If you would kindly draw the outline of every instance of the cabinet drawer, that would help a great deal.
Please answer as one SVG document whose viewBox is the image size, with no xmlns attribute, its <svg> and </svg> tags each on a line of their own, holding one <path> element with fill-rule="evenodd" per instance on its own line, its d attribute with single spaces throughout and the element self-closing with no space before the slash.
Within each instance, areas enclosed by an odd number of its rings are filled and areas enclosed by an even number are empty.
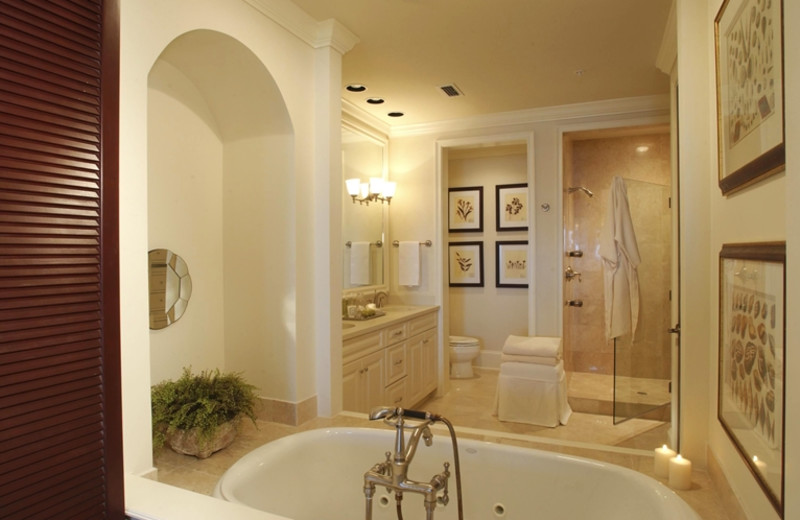
<svg viewBox="0 0 800 520">
<path fill-rule="evenodd" d="M 386 381 L 387 386 L 406 376 L 407 372 L 407 344 L 404 342 L 393 346 L 391 346 L 386 349 L 385 355 Z"/>
<path fill-rule="evenodd" d="M 344 362 L 346 363 L 367 354 L 381 350 L 385 346 L 384 337 L 382 331 L 376 331 L 349 339 L 343 343 L 343 349 L 342 353 Z"/>
<path fill-rule="evenodd" d="M 407 322 L 402 323 L 396 324 L 388 326 L 385 330 L 386 338 L 386 344 L 391 345 L 407 339 Z"/>
<path fill-rule="evenodd" d="M 406 406 L 405 399 L 406 401 L 406 379 L 401 379 L 385 389 L 385 398 L 388 405 L 395 407 L 401 407 Z"/>
<path fill-rule="evenodd" d="M 433 328 L 437 326 L 437 313 L 433 312 L 413 319 L 408 322 L 408 335 L 412 336 L 416 334 Z"/>
</svg>

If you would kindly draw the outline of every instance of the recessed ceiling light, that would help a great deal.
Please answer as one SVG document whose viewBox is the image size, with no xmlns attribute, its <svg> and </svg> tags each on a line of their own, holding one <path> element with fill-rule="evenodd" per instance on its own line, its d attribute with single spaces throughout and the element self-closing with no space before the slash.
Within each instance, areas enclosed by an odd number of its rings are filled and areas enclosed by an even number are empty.
<svg viewBox="0 0 800 520">
<path fill-rule="evenodd" d="M 351 84 L 346 86 L 346 90 L 357 93 L 359 92 L 363 92 L 367 90 L 367 88 L 365 85 L 357 84 Z"/>
<path fill-rule="evenodd" d="M 636 147 L 636 152 L 640 153 L 644 153 L 648 151 L 649 151 L 650 148 L 649 145 L 641 145 Z"/>
<path fill-rule="evenodd" d="M 389 112 L 387 115 L 390 117 L 400 117 L 404 116 L 404 113 L 402 112 Z"/>
<path fill-rule="evenodd" d="M 369 104 L 376 105 L 382 104 L 386 101 L 382 98 L 369 98 L 365 101 Z"/>
</svg>

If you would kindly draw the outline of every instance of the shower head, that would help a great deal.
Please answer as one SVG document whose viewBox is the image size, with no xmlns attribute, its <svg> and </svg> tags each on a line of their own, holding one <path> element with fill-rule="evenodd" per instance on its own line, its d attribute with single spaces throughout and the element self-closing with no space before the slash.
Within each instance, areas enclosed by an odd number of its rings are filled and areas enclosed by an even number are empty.
<svg viewBox="0 0 800 520">
<path fill-rule="evenodd" d="M 568 193 L 572 193 L 576 191 L 581 191 L 585 193 L 588 197 L 593 197 L 594 193 L 587 188 L 582 186 L 577 186 L 575 187 L 569 187 L 567 191 Z"/>
</svg>

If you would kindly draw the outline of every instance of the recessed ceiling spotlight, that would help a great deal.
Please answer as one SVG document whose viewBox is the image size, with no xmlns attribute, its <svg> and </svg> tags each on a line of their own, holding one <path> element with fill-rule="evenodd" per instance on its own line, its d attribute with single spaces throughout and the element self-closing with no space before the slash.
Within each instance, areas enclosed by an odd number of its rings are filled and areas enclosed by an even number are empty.
<svg viewBox="0 0 800 520">
<path fill-rule="evenodd" d="M 389 112 L 387 115 L 390 117 L 400 117 L 404 116 L 404 113 L 402 112 Z"/>
<path fill-rule="evenodd" d="M 368 98 L 366 101 L 368 104 L 377 105 L 383 104 L 386 101 L 382 98 Z"/>
<path fill-rule="evenodd" d="M 346 86 L 346 90 L 357 93 L 366 91 L 367 89 L 368 88 L 364 85 L 358 84 L 351 84 Z"/>
<path fill-rule="evenodd" d="M 639 153 L 644 153 L 648 151 L 649 151 L 650 147 L 649 145 L 641 145 L 636 147 L 636 152 Z"/>
</svg>

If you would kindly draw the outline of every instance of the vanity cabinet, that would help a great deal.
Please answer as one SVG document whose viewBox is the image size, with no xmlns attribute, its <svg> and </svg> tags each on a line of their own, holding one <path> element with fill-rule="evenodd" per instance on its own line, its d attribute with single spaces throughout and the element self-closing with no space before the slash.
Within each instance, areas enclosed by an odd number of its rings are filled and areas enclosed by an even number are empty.
<svg viewBox="0 0 800 520">
<path fill-rule="evenodd" d="M 397 407 L 412 407 L 436 389 L 438 349 L 437 340 L 437 314 L 434 309 L 430 312 L 405 318 L 401 316 L 394 320 L 384 320 L 384 325 L 363 334 L 353 335 L 343 341 L 343 409 L 350 411 L 368 413 L 373 406 L 386 405 Z"/>
</svg>

